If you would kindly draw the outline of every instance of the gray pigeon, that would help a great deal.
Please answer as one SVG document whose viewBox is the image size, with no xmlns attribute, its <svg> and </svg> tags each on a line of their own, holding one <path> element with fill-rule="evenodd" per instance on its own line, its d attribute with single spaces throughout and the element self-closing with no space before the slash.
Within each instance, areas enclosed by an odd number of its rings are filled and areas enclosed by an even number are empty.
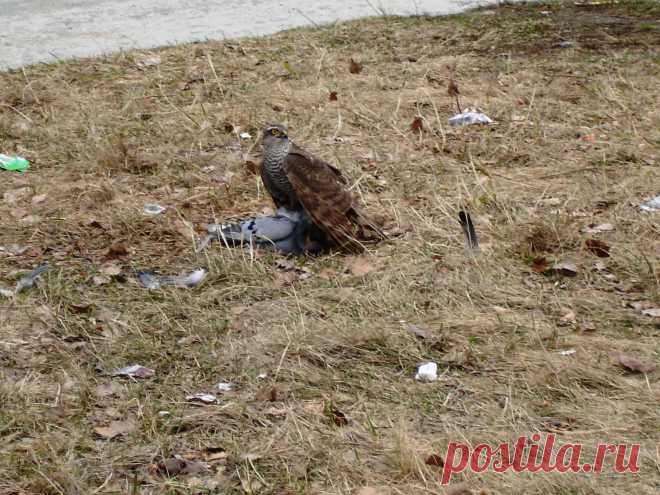
<svg viewBox="0 0 660 495">
<path fill-rule="evenodd" d="M 304 211 L 293 211 L 282 207 L 277 210 L 276 215 L 251 218 L 231 225 L 221 225 L 215 224 L 207 226 L 207 230 L 212 238 L 233 246 L 244 244 L 271 248 L 286 254 L 317 254 L 327 247 L 324 236 L 319 232 Z"/>
</svg>

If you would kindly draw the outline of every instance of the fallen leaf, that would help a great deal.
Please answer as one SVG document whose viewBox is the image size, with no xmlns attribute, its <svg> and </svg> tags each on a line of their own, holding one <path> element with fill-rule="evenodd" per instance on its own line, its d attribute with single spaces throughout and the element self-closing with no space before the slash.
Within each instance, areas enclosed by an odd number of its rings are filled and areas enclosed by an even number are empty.
<svg viewBox="0 0 660 495">
<path fill-rule="evenodd" d="M 349 70 L 351 74 L 357 74 L 361 73 L 363 69 L 363 65 L 361 63 L 357 62 L 352 58 L 350 60 L 350 65 Z"/>
<path fill-rule="evenodd" d="M 411 130 L 414 132 L 422 132 L 423 128 L 423 119 L 418 116 L 414 118 L 414 119 L 410 126 Z"/>
<path fill-rule="evenodd" d="M 183 459 L 175 457 L 164 460 L 158 464 L 156 469 L 157 473 L 171 477 L 182 475 L 198 474 L 199 473 L 208 471 L 208 467 L 202 463 Z"/>
<path fill-rule="evenodd" d="M 108 284 L 111 282 L 110 278 L 103 276 L 94 276 L 92 280 L 93 282 L 96 286 L 100 286 Z"/>
<path fill-rule="evenodd" d="M 537 273 L 543 273 L 547 271 L 549 267 L 549 263 L 547 259 L 544 257 L 537 257 L 532 260 L 532 270 Z"/>
<path fill-rule="evenodd" d="M 582 233 L 593 234 L 612 231 L 614 230 L 614 225 L 609 223 L 602 224 L 590 224 L 582 229 L 581 230 Z"/>
<path fill-rule="evenodd" d="M 427 331 L 413 324 L 406 324 L 406 330 L 412 335 L 418 338 L 423 339 L 428 339 L 430 335 Z"/>
<path fill-rule="evenodd" d="M 372 271 L 376 268 L 370 264 L 368 258 L 365 256 L 361 255 L 347 258 L 347 268 L 350 273 L 355 276 L 364 276 Z"/>
<path fill-rule="evenodd" d="M 560 274 L 569 277 L 573 277 L 577 275 L 577 266 L 573 263 L 564 261 L 562 262 L 558 262 L 552 265 L 550 269 L 552 272 Z"/>
<path fill-rule="evenodd" d="M 195 232 L 193 228 L 191 223 L 187 221 L 178 219 L 173 222 L 174 228 L 179 234 L 188 240 L 191 241 L 195 239 Z"/>
<path fill-rule="evenodd" d="M 96 434 L 104 439 L 110 440 L 119 436 L 123 436 L 136 430 L 137 426 L 133 420 L 127 419 L 128 420 L 117 421 L 113 421 L 107 426 L 94 427 L 94 431 Z"/>
<path fill-rule="evenodd" d="M 570 311 L 565 314 L 559 319 L 559 326 L 568 326 L 576 323 L 576 316 L 574 312 Z"/>
<path fill-rule="evenodd" d="M 596 239 L 587 239 L 585 242 L 585 246 L 587 250 L 588 250 L 597 256 L 603 258 L 611 256 L 609 255 L 610 246 L 604 242 Z"/>
<path fill-rule="evenodd" d="M 149 378 L 155 375 L 155 370 L 137 364 L 129 366 L 116 370 L 113 374 L 113 376 L 123 376 L 137 378 Z"/>
<path fill-rule="evenodd" d="M 161 64 L 161 57 L 157 55 L 152 56 L 148 56 L 141 59 L 136 62 L 136 66 L 140 69 L 143 70 L 147 68 L 156 66 Z"/>
<path fill-rule="evenodd" d="M 644 374 L 652 373 L 656 368 L 656 363 L 642 361 L 636 358 L 625 355 L 626 354 L 619 353 L 617 356 L 618 363 L 628 370 L 635 372 L 646 373 Z"/>
<path fill-rule="evenodd" d="M 337 101 L 338 99 L 337 92 L 335 91 L 331 91 L 329 94 L 329 101 Z"/>
<path fill-rule="evenodd" d="M 583 142 L 591 143 L 595 142 L 595 135 L 592 133 L 588 134 L 580 135 L 579 140 Z"/>
<path fill-rule="evenodd" d="M 334 406 L 334 404 L 330 401 L 326 401 L 324 405 L 324 415 L 330 419 L 336 426 L 345 426 L 349 424 L 349 419 L 344 413 Z"/>
<path fill-rule="evenodd" d="M 628 303 L 628 306 L 636 310 L 641 312 L 642 311 L 653 307 L 653 303 L 651 301 L 645 300 L 641 300 L 643 301 L 636 301 Z"/>
<path fill-rule="evenodd" d="M 276 402 L 278 399 L 278 392 L 277 388 L 273 386 L 274 387 L 266 387 L 262 388 L 256 393 L 255 398 L 257 401 L 264 402 Z"/>
<path fill-rule="evenodd" d="M 42 220 L 41 216 L 35 215 L 29 215 L 20 219 L 19 222 L 21 225 L 30 226 L 35 225 L 41 222 Z"/>
<path fill-rule="evenodd" d="M 104 275 L 111 277 L 114 277 L 120 275 L 122 271 L 121 267 L 115 264 L 107 264 L 103 266 L 102 266 L 99 271 Z"/>
<path fill-rule="evenodd" d="M 659 318 L 660 316 L 660 308 L 650 308 L 641 311 L 641 314 L 647 316 Z"/>
<path fill-rule="evenodd" d="M 245 163 L 245 169 L 248 174 L 255 175 L 258 173 L 259 169 L 258 165 L 253 161 L 249 160 L 248 159 Z"/>
<path fill-rule="evenodd" d="M 89 313 L 91 309 L 91 305 L 86 303 L 82 303 L 78 304 L 69 304 L 68 307 L 71 312 L 77 314 L 84 314 Z"/>
<path fill-rule="evenodd" d="M 106 258 L 117 258 L 129 255 L 129 252 L 127 247 L 124 243 L 118 242 L 111 245 L 108 249 Z"/>
<path fill-rule="evenodd" d="M 439 467 L 443 467 L 444 465 L 444 461 L 442 457 L 440 455 L 436 454 L 430 454 L 425 460 L 425 464 L 427 465 Z"/>
</svg>

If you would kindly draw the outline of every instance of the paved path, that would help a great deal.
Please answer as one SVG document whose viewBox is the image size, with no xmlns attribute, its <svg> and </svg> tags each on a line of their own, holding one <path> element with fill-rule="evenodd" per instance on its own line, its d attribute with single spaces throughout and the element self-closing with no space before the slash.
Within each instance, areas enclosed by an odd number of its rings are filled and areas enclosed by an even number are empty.
<svg viewBox="0 0 660 495">
<path fill-rule="evenodd" d="M 34 63 L 92 55 L 124 49 L 153 47 L 180 42 L 268 34 L 288 28 L 315 23 L 319 24 L 387 13 L 398 15 L 453 13 L 477 4 L 476 0 L 0 0 L 0 70 Z"/>
</svg>

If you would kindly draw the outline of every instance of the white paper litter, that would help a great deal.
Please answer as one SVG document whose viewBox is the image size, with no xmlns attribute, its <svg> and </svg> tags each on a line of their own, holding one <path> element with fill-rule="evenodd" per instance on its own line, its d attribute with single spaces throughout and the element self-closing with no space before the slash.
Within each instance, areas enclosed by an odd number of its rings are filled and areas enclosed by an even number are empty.
<svg viewBox="0 0 660 495">
<path fill-rule="evenodd" d="M 420 365 L 417 370 L 415 377 L 416 380 L 426 382 L 432 382 L 438 379 L 437 371 L 438 367 L 435 362 L 428 362 Z"/>
<path fill-rule="evenodd" d="M 207 393 L 197 393 L 186 396 L 186 400 L 192 402 L 201 402 L 207 404 L 212 404 L 217 402 L 217 398 L 215 395 Z"/>
<path fill-rule="evenodd" d="M 449 119 L 449 125 L 461 126 L 479 124 L 487 125 L 493 123 L 492 119 L 483 113 L 471 111 L 466 110 L 462 113 L 455 115 Z"/>
<path fill-rule="evenodd" d="M 219 382 L 216 387 L 218 391 L 223 392 L 229 392 L 234 390 L 234 386 L 232 383 L 228 382 Z"/>
<path fill-rule="evenodd" d="M 155 373 L 154 369 L 147 368 L 138 364 L 133 365 L 129 366 L 116 370 L 113 374 L 115 376 L 124 376 L 136 378 L 148 378 L 154 375 Z"/>
<path fill-rule="evenodd" d="M 158 215 L 166 211 L 166 208 L 160 205 L 156 204 L 145 204 L 143 210 L 145 214 L 150 215 Z"/>
<path fill-rule="evenodd" d="M 660 196 L 656 196 L 656 197 L 651 198 L 639 206 L 639 207 L 642 211 L 651 212 L 655 212 L 660 211 Z"/>
<path fill-rule="evenodd" d="M 158 276 L 148 272 L 142 272 L 138 274 L 138 278 L 143 285 L 148 289 L 155 290 L 168 285 L 178 287 L 184 287 L 193 288 L 200 284 L 204 279 L 208 273 L 205 269 L 200 268 L 186 275 L 178 276 Z"/>
</svg>

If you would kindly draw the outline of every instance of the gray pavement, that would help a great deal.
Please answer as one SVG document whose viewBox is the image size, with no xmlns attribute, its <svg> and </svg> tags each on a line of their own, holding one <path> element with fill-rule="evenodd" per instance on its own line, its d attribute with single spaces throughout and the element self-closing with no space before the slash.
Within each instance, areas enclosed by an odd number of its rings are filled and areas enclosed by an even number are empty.
<svg viewBox="0 0 660 495">
<path fill-rule="evenodd" d="M 0 0 L 0 70 L 42 62 L 88 56 L 135 48 L 148 48 L 181 42 L 268 34 L 289 28 L 306 25 L 327 23 L 386 13 L 391 15 L 440 14 L 454 13 L 487 1 L 463 0 Z"/>
</svg>

